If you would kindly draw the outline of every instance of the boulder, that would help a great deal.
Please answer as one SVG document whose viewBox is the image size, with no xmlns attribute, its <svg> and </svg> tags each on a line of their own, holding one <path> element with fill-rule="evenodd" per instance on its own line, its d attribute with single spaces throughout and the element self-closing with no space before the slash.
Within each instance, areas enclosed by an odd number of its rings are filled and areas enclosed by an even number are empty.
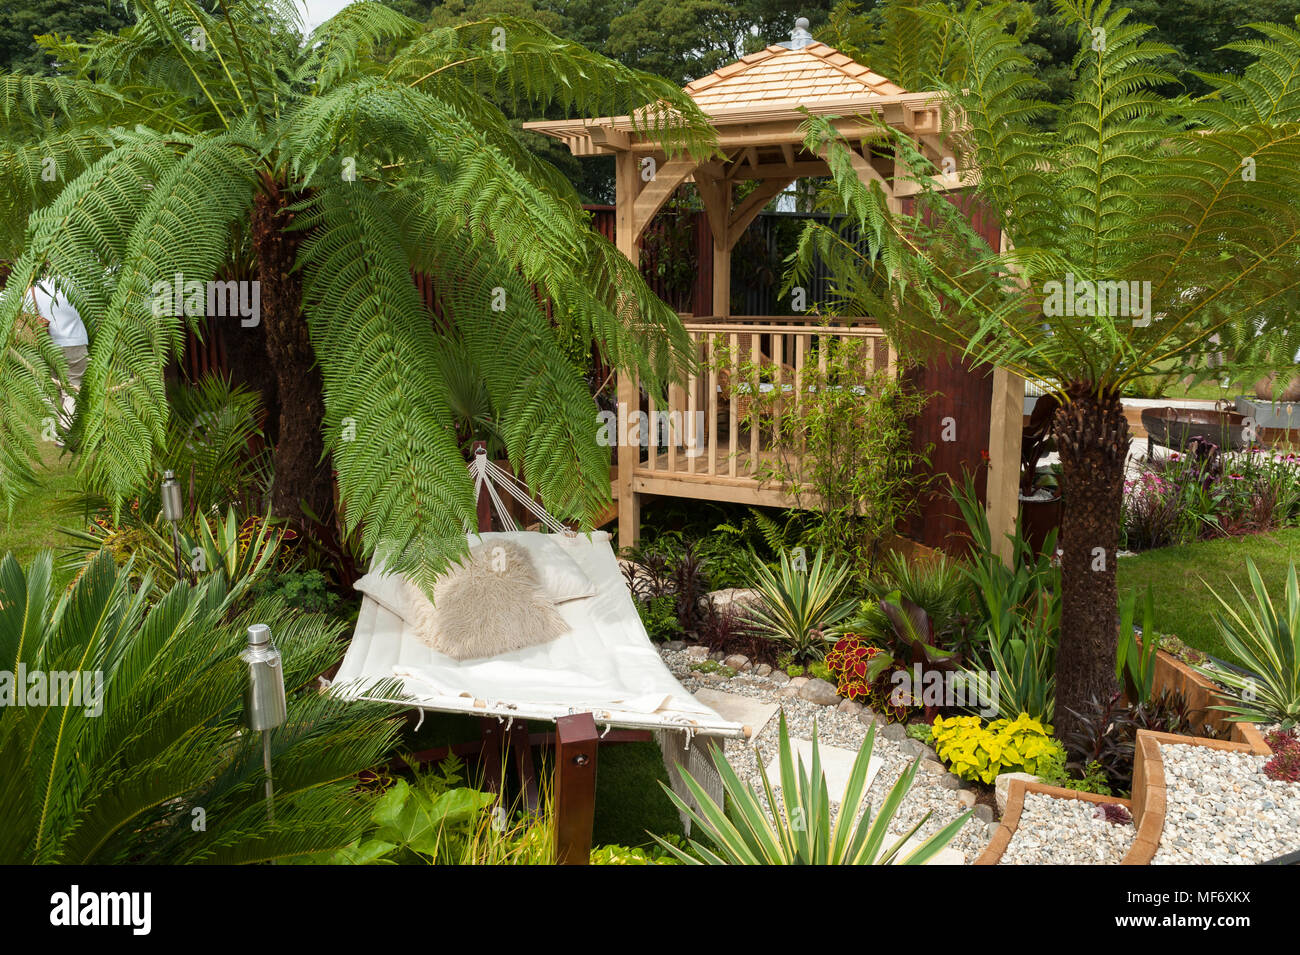
<svg viewBox="0 0 1300 955">
<path fill-rule="evenodd" d="M 809 677 L 800 676 L 790 679 L 790 685 L 796 689 L 799 689 L 809 682 Z"/>
<path fill-rule="evenodd" d="M 851 715 L 856 715 L 862 712 L 864 708 L 862 704 L 850 699 L 846 699 L 841 702 L 837 708 L 841 712 Z"/>
<path fill-rule="evenodd" d="M 709 647 L 702 645 L 696 645 L 686 649 L 686 654 L 691 660 L 698 661 L 702 661 L 709 656 Z"/>
<path fill-rule="evenodd" d="M 804 683 L 798 690 L 800 698 L 820 705 L 827 706 L 837 704 L 840 700 L 837 689 L 833 684 L 818 678 L 814 678 Z"/>
<path fill-rule="evenodd" d="M 1041 780 L 1036 775 L 1020 772 L 1000 773 L 995 780 L 995 796 L 999 814 L 1005 813 L 1009 790 L 1009 786 L 1012 780 L 1019 779 L 1029 782 L 1037 782 Z"/>
<path fill-rule="evenodd" d="M 903 726 L 897 723 L 888 723 L 881 726 L 878 730 L 878 734 L 881 738 L 897 742 L 902 741 L 907 739 L 906 732 Z"/>
<path fill-rule="evenodd" d="M 753 668 L 755 675 L 762 677 L 766 677 L 773 673 L 773 668 L 767 664 L 760 664 Z"/>
<path fill-rule="evenodd" d="M 685 643 L 681 640 L 672 640 L 666 642 L 663 646 L 665 650 L 672 651 L 682 651 L 685 647 Z"/>
<path fill-rule="evenodd" d="M 732 612 L 739 616 L 747 616 L 749 610 L 763 601 L 761 595 L 758 590 L 743 588 L 728 588 L 710 592 L 705 598 L 717 613 Z"/>
<path fill-rule="evenodd" d="M 751 669 L 752 665 L 748 657 L 742 654 L 732 654 L 724 657 L 723 664 L 739 672 Z"/>
<path fill-rule="evenodd" d="M 772 682 L 778 685 L 784 685 L 790 683 L 791 679 L 785 671 L 779 670 L 772 670 L 768 677 Z"/>
<path fill-rule="evenodd" d="M 977 798 L 975 792 L 969 789 L 958 789 L 956 793 L 956 797 L 960 805 L 968 809 L 974 808 Z"/>
</svg>

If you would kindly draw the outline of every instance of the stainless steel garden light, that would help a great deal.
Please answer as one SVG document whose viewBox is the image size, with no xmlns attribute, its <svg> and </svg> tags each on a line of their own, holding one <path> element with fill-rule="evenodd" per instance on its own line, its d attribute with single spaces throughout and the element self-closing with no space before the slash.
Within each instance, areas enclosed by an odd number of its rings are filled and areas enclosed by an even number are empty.
<svg viewBox="0 0 1300 955">
<path fill-rule="evenodd" d="M 266 792 L 268 819 L 274 820 L 271 763 L 271 730 L 286 722 L 287 708 L 281 657 L 273 643 L 270 628 L 262 624 L 254 624 L 247 629 L 248 645 L 240 657 L 248 665 L 249 677 L 245 699 L 245 716 L 248 727 L 262 734 L 263 761 L 266 774 Z"/>
<path fill-rule="evenodd" d="M 172 471 L 167 469 L 160 489 L 163 517 L 170 523 L 172 536 L 177 581 L 181 580 L 184 573 L 184 566 L 182 557 L 178 524 L 183 516 L 183 507 L 181 489 Z"/>
</svg>

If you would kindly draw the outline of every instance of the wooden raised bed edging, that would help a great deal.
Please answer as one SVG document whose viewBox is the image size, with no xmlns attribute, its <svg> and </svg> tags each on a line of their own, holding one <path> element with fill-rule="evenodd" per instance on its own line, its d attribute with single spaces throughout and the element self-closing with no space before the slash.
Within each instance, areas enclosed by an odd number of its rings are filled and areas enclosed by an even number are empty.
<svg viewBox="0 0 1300 955">
<path fill-rule="evenodd" d="M 1233 723 L 1232 728 L 1233 741 L 1193 737 L 1139 730 L 1136 738 L 1131 798 L 1126 799 L 1083 792 L 1017 779 L 1010 782 L 1005 812 L 993 838 L 973 865 L 998 865 L 1018 827 L 1026 794 L 1032 792 L 1056 798 L 1122 805 L 1130 809 L 1136 830 L 1133 843 L 1121 861 L 1120 865 L 1148 865 L 1159 847 L 1166 814 L 1166 788 L 1160 744 L 1190 745 L 1227 751 L 1269 755 L 1271 751 L 1256 727 L 1249 723 Z"/>
<path fill-rule="evenodd" d="M 1254 725 L 1247 723 L 1234 723 L 1232 727 L 1233 741 L 1138 730 L 1136 743 L 1132 792 L 1132 811 L 1138 831 L 1133 845 L 1123 864 L 1149 864 L 1158 848 L 1163 831 L 1167 805 L 1167 795 L 1163 761 L 1160 750 L 1160 744 L 1198 746 L 1203 748 L 1260 755 L 1270 755 L 1271 751 Z"/>
<path fill-rule="evenodd" d="M 1116 797 L 1077 791 L 1014 778 L 1009 784 L 1006 808 L 999 826 L 989 844 L 973 865 L 998 865 L 1018 826 L 1026 793 L 1037 793 L 1060 799 L 1070 799 L 1098 804 L 1118 804 L 1132 811 L 1131 800 Z M 1122 864 L 1130 864 L 1127 855 Z"/>
<path fill-rule="evenodd" d="M 1229 715 L 1212 707 L 1227 703 L 1227 698 L 1217 686 L 1167 651 L 1157 649 L 1152 690 L 1155 696 L 1167 691 L 1182 693 L 1187 703 L 1189 718 L 1196 729 L 1208 725 L 1217 731 L 1222 730 L 1230 720 Z"/>
</svg>

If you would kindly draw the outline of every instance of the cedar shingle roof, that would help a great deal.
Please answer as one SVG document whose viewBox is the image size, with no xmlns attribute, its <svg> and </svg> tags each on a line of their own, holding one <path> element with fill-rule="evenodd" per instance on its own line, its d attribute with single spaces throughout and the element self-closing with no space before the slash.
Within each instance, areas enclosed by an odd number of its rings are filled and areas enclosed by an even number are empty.
<svg viewBox="0 0 1300 955">
<path fill-rule="evenodd" d="M 907 92 L 882 76 L 823 43 L 814 42 L 798 50 L 775 45 L 747 56 L 689 84 L 685 88 L 705 113 L 736 108 L 812 106 L 822 101 L 851 98 L 893 96 Z"/>
</svg>

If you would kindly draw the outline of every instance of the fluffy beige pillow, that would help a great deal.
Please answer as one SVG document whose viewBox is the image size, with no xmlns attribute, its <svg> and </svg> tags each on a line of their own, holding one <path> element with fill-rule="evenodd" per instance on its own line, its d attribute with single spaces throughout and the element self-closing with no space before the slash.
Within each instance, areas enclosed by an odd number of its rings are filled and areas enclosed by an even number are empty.
<svg viewBox="0 0 1300 955">
<path fill-rule="evenodd" d="M 411 611 L 406 618 L 418 637 L 432 649 L 458 660 L 496 656 L 552 640 L 570 629 L 540 586 L 537 570 L 527 550 L 513 542 L 494 541 L 470 548 L 470 556 L 449 569 L 436 581 L 432 604 L 419 588 L 408 582 L 407 604 Z"/>
</svg>

